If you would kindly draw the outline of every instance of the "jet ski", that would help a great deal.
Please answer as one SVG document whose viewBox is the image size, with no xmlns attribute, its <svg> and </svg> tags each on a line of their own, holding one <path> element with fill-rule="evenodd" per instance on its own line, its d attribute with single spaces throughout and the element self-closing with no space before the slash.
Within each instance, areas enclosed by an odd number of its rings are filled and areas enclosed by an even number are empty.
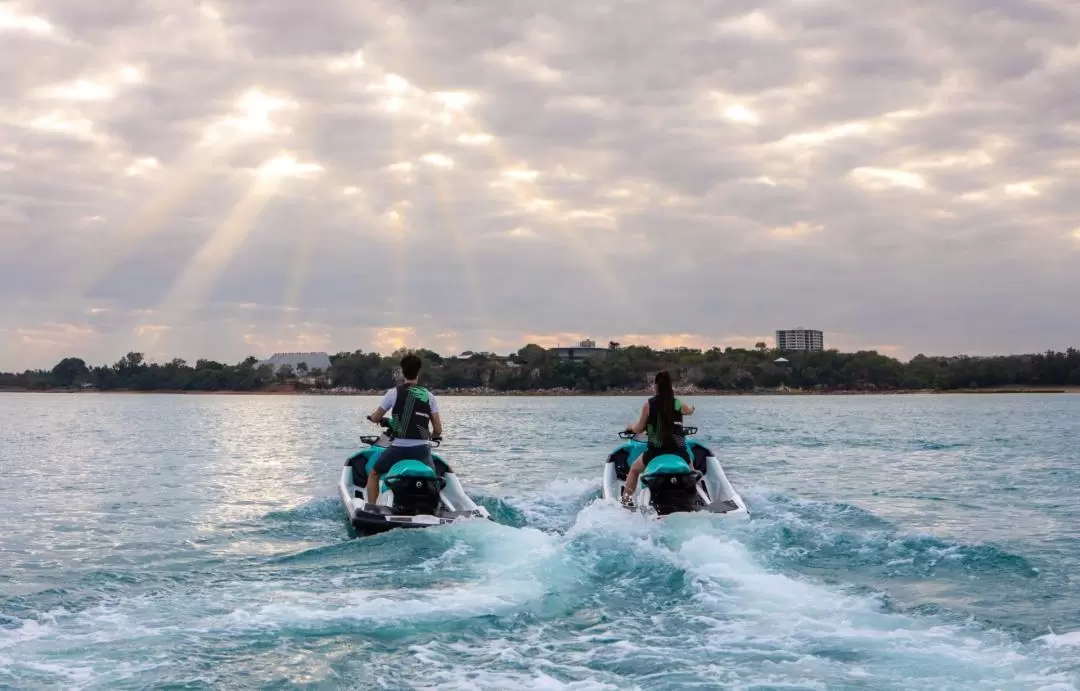
<svg viewBox="0 0 1080 691">
<path fill-rule="evenodd" d="M 354 454 L 344 463 L 339 484 L 339 494 L 351 524 L 361 536 L 367 536 L 398 528 L 420 528 L 446 524 L 467 518 L 490 518 L 489 512 L 472 501 L 466 493 L 455 473 L 446 471 L 441 477 L 426 463 L 416 460 L 403 460 L 395 464 L 380 480 L 379 494 L 374 505 L 368 503 L 366 485 L 369 471 L 384 450 L 389 447 L 394 436 L 385 418 L 381 423 L 387 430 L 376 436 L 362 436 L 361 441 L 369 446 Z M 432 453 L 436 466 L 447 467 L 440 455 Z M 436 439 L 431 441 L 436 448 L 440 442 Z"/>
<path fill-rule="evenodd" d="M 749 518 L 748 507 L 729 482 L 720 463 L 711 450 L 695 440 L 685 438 L 686 446 L 693 460 L 692 466 L 676 454 L 657 455 L 639 477 L 637 490 L 625 505 L 631 509 L 643 513 L 652 513 L 659 517 L 678 512 L 708 512 L 732 518 Z M 624 431 L 618 435 L 626 441 L 609 455 L 605 464 L 603 476 L 602 497 L 606 500 L 622 501 L 622 492 L 631 465 L 647 448 L 646 435 Z M 697 433 L 697 427 L 684 427 L 682 433 L 686 438 Z"/>
</svg>

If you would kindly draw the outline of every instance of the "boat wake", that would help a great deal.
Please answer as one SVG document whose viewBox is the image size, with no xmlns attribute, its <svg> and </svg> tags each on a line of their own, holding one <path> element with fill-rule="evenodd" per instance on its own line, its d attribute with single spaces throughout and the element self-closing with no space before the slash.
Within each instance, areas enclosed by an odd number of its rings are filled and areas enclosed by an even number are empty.
<svg viewBox="0 0 1080 691">
<path fill-rule="evenodd" d="M 221 557 L 225 547 L 208 545 L 183 574 L 149 567 L 117 571 L 107 583 L 90 579 L 62 592 L 43 590 L 0 601 L 0 684 L 16 687 L 121 688 L 168 684 L 224 686 L 242 677 L 257 685 L 318 685 L 365 679 L 375 688 L 647 689 L 683 686 L 914 689 L 1075 689 L 1080 682 L 1080 634 L 1066 629 L 1027 637 L 942 606 L 936 611 L 897 608 L 879 585 L 911 576 L 938 586 L 962 575 L 1019 582 L 1040 577 L 1023 557 L 989 546 L 953 544 L 926 536 L 904 536 L 886 521 L 855 507 L 797 501 L 781 494 L 745 493 L 755 520 L 735 523 L 707 513 L 677 514 L 651 521 L 600 499 L 598 481 L 562 480 L 516 496 L 477 496 L 495 520 L 466 521 L 418 531 L 392 531 L 358 540 L 350 534 L 335 497 L 266 515 L 265 520 L 222 538 L 266 545 L 266 552 Z"/>
</svg>

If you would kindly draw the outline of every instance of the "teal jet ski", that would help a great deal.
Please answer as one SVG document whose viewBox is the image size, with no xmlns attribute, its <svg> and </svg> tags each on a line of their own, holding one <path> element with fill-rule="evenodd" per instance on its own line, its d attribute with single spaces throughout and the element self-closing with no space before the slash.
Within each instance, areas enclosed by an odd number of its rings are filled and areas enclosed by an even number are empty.
<svg viewBox="0 0 1080 691">
<path fill-rule="evenodd" d="M 684 427 L 682 431 L 692 463 L 675 454 L 662 454 L 654 457 L 645 470 L 639 477 L 637 490 L 625 505 L 629 508 L 660 517 L 678 512 L 708 512 L 732 518 L 749 518 L 749 511 L 744 501 L 728 480 L 722 466 L 712 451 L 699 442 L 688 437 L 697 433 L 697 427 Z M 626 441 L 610 453 L 604 466 L 602 486 L 602 496 L 604 500 L 622 501 L 622 493 L 631 464 L 647 449 L 646 435 L 623 431 L 619 436 Z"/>
<path fill-rule="evenodd" d="M 367 444 L 366 448 L 354 454 L 344 463 L 339 484 L 339 492 L 343 505 L 351 524 L 360 535 L 371 535 L 397 528 L 416 528 L 437 526 L 473 518 L 490 519 L 489 511 L 476 504 L 466 493 L 456 473 L 452 472 L 439 454 L 431 453 L 435 468 L 420 460 L 402 460 L 392 466 L 380 480 L 379 494 L 374 504 L 367 503 L 367 475 L 383 451 L 390 446 L 394 436 L 388 421 L 384 419 L 380 422 L 385 428 L 381 435 L 361 437 L 361 442 Z M 437 447 L 441 441 L 433 439 L 433 446 Z"/>
</svg>

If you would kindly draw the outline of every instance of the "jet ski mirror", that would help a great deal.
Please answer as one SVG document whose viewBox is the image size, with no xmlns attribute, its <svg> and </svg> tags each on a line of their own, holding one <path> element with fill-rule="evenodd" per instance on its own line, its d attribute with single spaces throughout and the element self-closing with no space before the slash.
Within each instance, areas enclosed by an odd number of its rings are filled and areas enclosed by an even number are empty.
<svg viewBox="0 0 1080 691">
<path fill-rule="evenodd" d="M 698 432 L 698 428 L 693 426 L 685 426 L 682 428 L 684 436 L 690 436 L 694 435 Z"/>
</svg>

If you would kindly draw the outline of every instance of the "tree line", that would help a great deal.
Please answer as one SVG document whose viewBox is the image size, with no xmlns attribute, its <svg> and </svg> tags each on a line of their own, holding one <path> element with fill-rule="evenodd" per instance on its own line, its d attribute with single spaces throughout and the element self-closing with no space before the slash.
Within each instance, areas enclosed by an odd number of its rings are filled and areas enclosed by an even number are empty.
<svg viewBox="0 0 1080 691">
<path fill-rule="evenodd" d="M 706 391 L 749 392 L 780 387 L 821 392 L 986 389 L 1013 387 L 1080 386 L 1080 351 L 1074 348 L 1061 352 L 985 357 L 964 356 L 934 357 L 919 355 L 906 363 L 874 351 L 843 353 L 833 350 L 814 352 L 778 352 L 761 344 L 755 349 L 724 348 L 656 350 L 646 346 L 612 344 L 597 356 L 569 360 L 536 344 L 528 344 L 509 357 L 482 352 L 468 352 L 448 358 L 426 349 L 415 351 L 424 359 L 423 384 L 437 391 L 492 390 L 502 392 L 556 391 L 563 392 L 603 392 L 636 391 L 651 388 L 651 376 L 660 369 L 669 369 L 680 386 Z M 143 353 L 131 352 L 112 365 L 90 366 L 82 358 L 66 357 L 49 370 L 30 370 L 20 373 L 0 373 L 0 389 L 26 390 L 236 391 L 247 392 L 282 389 L 328 391 L 380 391 L 395 385 L 401 351 L 388 355 L 358 350 L 331 355 L 329 370 L 308 369 L 304 363 L 275 370 L 252 356 L 234 365 L 201 358 L 193 366 L 180 358 L 164 363 L 147 362 Z"/>
</svg>

